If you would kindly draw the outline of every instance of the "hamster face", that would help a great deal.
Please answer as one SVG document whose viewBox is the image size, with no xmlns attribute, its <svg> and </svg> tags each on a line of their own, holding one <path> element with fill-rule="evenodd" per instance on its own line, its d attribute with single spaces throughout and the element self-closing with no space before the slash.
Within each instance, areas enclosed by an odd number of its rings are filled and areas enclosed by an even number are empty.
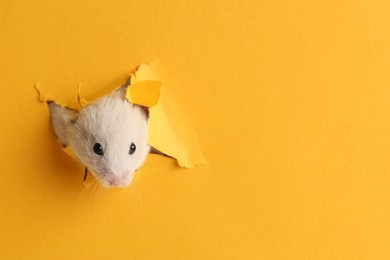
<svg viewBox="0 0 390 260">
<path fill-rule="evenodd" d="M 124 187 L 130 184 L 134 173 L 144 162 L 151 148 L 147 143 L 147 138 L 148 120 L 146 111 L 139 106 L 129 103 L 125 98 L 121 90 L 118 90 L 88 105 L 79 111 L 77 115 L 70 115 L 66 133 L 66 140 L 60 141 L 65 145 L 70 145 L 79 159 L 99 181 L 103 187 Z M 53 118 L 52 125 L 55 132 L 57 132 Z M 54 113 L 49 105 L 52 118 Z"/>
</svg>

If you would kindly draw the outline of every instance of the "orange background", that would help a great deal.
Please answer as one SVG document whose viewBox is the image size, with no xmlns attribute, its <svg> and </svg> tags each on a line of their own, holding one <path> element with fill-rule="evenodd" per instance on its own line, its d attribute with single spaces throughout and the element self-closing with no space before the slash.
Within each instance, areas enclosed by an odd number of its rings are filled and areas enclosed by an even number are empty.
<svg viewBox="0 0 390 260">
<path fill-rule="evenodd" d="M 5 259 L 384 259 L 390 258 L 390 179 L 389 175 L 390 129 L 390 54 L 390 1 L 222 1 L 55 1 L 1 1 L 0 6 L 0 94 L 1 132 L 0 148 L 1 168 L 0 193 L 0 258 Z M 83 93 L 88 94 L 120 81 L 138 64 L 158 59 L 169 77 L 167 81 L 198 134 L 208 164 L 188 170 L 178 168 L 173 160 L 151 155 L 131 188 L 111 190 L 86 189 L 81 185 L 82 167 L 64 154 L 49 131 L 47 108 L 39 103 L 33 86 L 38 81 L 43 91 L 65 103 L 76 100 L 78 83 L 83 83 Z"/>
</svg>

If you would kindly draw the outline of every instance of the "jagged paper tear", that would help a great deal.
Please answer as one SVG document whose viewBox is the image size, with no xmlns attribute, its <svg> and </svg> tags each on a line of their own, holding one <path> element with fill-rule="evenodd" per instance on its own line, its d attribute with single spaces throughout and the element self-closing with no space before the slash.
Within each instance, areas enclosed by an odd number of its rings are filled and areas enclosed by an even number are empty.
<svg viewBox="0 0 390 260">
<path fill-rule="evenodd" d="M 190 124 L 188 119 L 177 105 L 169 88 L 162 87 L 161 94 L 160 89 L 163 82 L 159 72 L 159 65 L 156 61 L 155 63 L 146 65 L 146 64 L 141 65 L 137 71 L 132 75 L 130 85 L 127 89 L 126 97 L 128 98 L 129 102 L 150 108 L 150 113 L 148 135 L 148 143 L 154 148 L 164 154 L 176 159 L 180 166 L 188 168 L 205 163 L 206 161 L 201 151 L 196 133 Z M 78 103 L 68 106 L 78 110 L 92 101 L 113 91 L 115 89 L 108 89 L 96 95 L 89 101 L 81 97 L 79 87 L 79 94 Z M 62 150 L 72 157 L 77 159 L 72 151 L 68 146 Z M 39 98 L 41 102 L 44 99 L 39 91 Z"/>
<path fill-rule="evenodd" d="M 190 167 L 201 164 L 206 162 L 199 145 L 197 136 L 188 119 L 184 114 L 175 101 L 171 92 L 170 94 L 171 89 L 162 87 L 161 95 L 158 103 L 150 109 L 149 132 L 148 141 L 151 146 L 165 154 L 175 158 L 180 166 L 185 167 Z M 141 65 L 133 77 L 131 77 L 131 84 L 137 83 L 147 80 L 164 81 L 161 77 L 160 68 L 158 63 L 154 63 L 149 65 Z"/>
</svg>

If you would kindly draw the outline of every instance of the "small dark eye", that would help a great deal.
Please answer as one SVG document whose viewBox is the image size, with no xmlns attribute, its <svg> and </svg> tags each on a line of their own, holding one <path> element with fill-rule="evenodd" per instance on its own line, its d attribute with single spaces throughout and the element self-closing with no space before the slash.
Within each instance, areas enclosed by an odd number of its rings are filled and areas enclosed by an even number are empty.
<svg viewBox="0 0 390 260">
<path fill-rule="evenodd" d="M 135 144 L 133 142 L 130 146 L 129 154 L 133 154 L 135 152 L 136 148 Z"/>
<path fill-rule="evenodd" d="M 93 149 L 94 152 L 99 155 L 103 155 L 104 154 L 103 149 L 103 148 L 100 143 L 95 143 Z"/>
</svg>

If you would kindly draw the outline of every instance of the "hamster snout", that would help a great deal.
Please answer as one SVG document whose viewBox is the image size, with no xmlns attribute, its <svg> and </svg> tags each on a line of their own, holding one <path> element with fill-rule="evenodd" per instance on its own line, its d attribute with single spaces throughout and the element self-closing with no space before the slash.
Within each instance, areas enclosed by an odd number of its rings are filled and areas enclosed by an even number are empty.
<svg viewBox="0 0 390 260">
<path fill-rule="evenodd" d="M 129 185 L 132 179 L 132 174 L 128 172 L 124 172 L 126 173 L 118 174 L 106 174 L 102 179 L 101 177 L 101 182 L 103 186 L 108 188 L 111 187 L 125 187 Z"/>
</svg>

